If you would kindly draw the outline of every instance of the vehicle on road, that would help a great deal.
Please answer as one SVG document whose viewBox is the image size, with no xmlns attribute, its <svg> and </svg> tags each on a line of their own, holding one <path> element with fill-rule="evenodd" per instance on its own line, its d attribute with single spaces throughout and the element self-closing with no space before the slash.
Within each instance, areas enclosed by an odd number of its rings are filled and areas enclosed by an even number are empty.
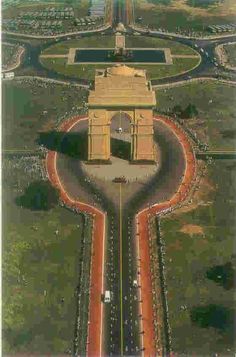
<svg viewBox="0 0 236 357">
<path fill-rule="evenodd" d="M 127 181 L 125 177 L 123 176 L 119 177 L 115 177 L 113 180 L 114 183 L 126 183 Z"/>
<path fill-rule="evenodd" d="M 110 303 L 111 301 L 111 294 L 109 290 L 106 290 L 104 296 L 104 303 Z"/>
</svg>

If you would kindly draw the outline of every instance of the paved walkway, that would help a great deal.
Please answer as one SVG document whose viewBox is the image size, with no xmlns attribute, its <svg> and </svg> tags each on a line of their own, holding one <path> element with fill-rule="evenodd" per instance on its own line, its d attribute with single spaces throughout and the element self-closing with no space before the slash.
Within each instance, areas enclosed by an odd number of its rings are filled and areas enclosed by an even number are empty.
<svg viewBox="0 0 236 357">
<path fill-rule="evenodd" d="M 17 37 L 31 38 L 42 39 L 51 39 L 62 38 L 70 36 L 78 35 L 91 34 L 101 32 L 106 30 L 110 28 L 112 26 L 109 24 L 107 24 L 97 29 L 81 31 L 77 31 L 59 34 L 57 35 L 33 35 L 24 33 L 20 33 L 8 31 L 4 31 L 1 33 L 8 35 L 13 35 Z"/>
<path fill-rule="evenodd" d="M 39 56 L 41 57 L 39 58 L 68 58 L 68 54 L 43 54 Z"/>
<path fill-rule="evenodd" d="M 37 80 L 46 82 L 50 83 L 61 84 L 69 85 L 67 86 L 79 87 L 87 89 L 89 88 L 89 86 L 88 84 L 84 84 L 80 83 L 66 81 L 53 79 L 53 78 L 44 77 L 36 76 L 15 76 L 13 80 L 18 80 L 20 81 L 25 79 L 26 80 Z"/>
<path fill-rule="evenodd" d="M 219 35 L 200 36 L 192 35 L 184 35 L 180 33 L 176 33 L 164 31 L 152 30 L 147 29 L 149 28 L 145 28 L 138 26 L 137 26 L 134 24 L 130 24 L 130 26 L 132 29 L 133 30 L 142 33 L 146 33 L 158 35 L 164 35 L 168 37 L 170 36 L 174 38 L 179 38 L 195 40 L 219 40 L 227 38 L 235 37 L 236 35 L 235 33 L 230 33 Z"/>
<path fill-rule="evenodd" d="M 233 81 L 227 80 L 211 77 L 197 77 L 199 78 L 194 78 L 186 80 L 176 82 L 172 82 L 161 84 L 152 85 L 153 90 L 154 89 L 161 88 L 170 88 L 174 87 L 183 86 L 187 85 L 191 83 L 199 82 L 201 83 L 209 81 L 217 82 L 225 84 L 234 86 L 236 85 L 236 81 Z"/>
</svg>

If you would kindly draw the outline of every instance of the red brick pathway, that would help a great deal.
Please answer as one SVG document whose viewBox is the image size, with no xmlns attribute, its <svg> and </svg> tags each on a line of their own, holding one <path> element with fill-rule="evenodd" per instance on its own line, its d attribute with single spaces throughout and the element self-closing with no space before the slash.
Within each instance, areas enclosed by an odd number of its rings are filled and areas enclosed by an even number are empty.
<svg viewBox="0 0 236 357">
<path fill-rule="evenodd" d="M 142 354 L 145 357 L 152 357 L 161 355 L 161 349 L 157 350 L 155 340 L 155 338 L 153 304 L 151 270 L 151 264 L 149 246 L 149 237 L 148 226 L 149 216 L 156 215 L 168 210 L 173 209 L 180 203 L 185 200 L 188 195 L 190 189 L 195 176 L 196 167 L 194 154 L 190 143 L 184 131 L 175 123 L 169 118 L 162 116 L 154 117 L 155 120 L 159 120 L 169 127 L 176 136 L 181 144 L 185 155 L 186 165 L 184 176 L 178 190 L 170 200 L 159 204 L 156 204 L 139 212 L 136 217 L 137 227 L 137 240 L 139 255 L 140 276 L 141 290 L 141 305 L 140 310 L 142 313 L 141 327 L 144 332 L 142 339 L 142 346 L 144 350 Z"/>
<path fill-rule="evenodd" d="M 154 120 L 160 120 L 170 128 L 177 137 L 181 144 L 185 155 L 186 163 L 186 167 L 183 179 L 178 190 L 175 194 L 169 201 L 154 205 L 137 213 L 137 237 L 139 252 L 139 257 L 141 293 L 141 302 L 140 310 L 142 313 L 142 329 L 145 333 L 141 335 L 143 348 L 144 346 L 143 356 L 148 357 L 157 356 L 161 351 L 156 351 L 153 312 L 152 288 L 151 277 L 151 264 L 149 248 L 148 221 L 149 215 L 155 215 L 173 208 L 187 197 L 189 191 L 193 180 L 195 176 L 195 159 L 191 145 L 185 133 L 172 121 L 166 117 L 162 116 L 158 116 Z M 51 150 L 47 156 L 46 163 L 48 175 L 52 184 L 59 189 L 62 201 L 68 206 L 77 210 L 93 215 L 94 219 L 93 248 L 90 279 L 91 283 L 89 313 L 88 338 L 88 350 L 87 355 L 93 357 L 98 357 L 103 355 L 102 346 L 103 319 L 103 305 L 101 301 L 101 295 L 104 289 L 103 285 L 104 265 L 105 222 L 105 214 L 92 206 L 72 199 L 63 188 L 58 175 L 56 167 L 57 153 Z M 66 132 L 71 130 L 73 126 L 81 120 L 86 120 L 88 117 L 79 117 L 77 116 L 65 122 L 60 126 L 59 130 Z"/>
<path fill-rule="evenodd" d="M 89 313 L 89 317 L 87 347 L 87 356 L 98 357 L 103 355 L 102 348 L 103 320 L 103 305 L 101 298 L 104 288 L 104 282 L 103 278 L 104 274 L 104 255 L 105 233 L 105 214 L 92 206 L 75 200 L 68 195 L 60 181 L 57 170 L 57 153 L 54 151 L 49 151 L 46 160 L 46 165 L 49 179 L 53 185 L 59 190 L 61 199 L 65 204 L 73 209 L 92 215 L 94 220 L 91 267 L 90 280 L 90 292 Z M 65 132 L 69 132 L 75 124 L 76 124 L 81 120 L 87 120 L 87 117 L 80 117 L 76 116 L 65 122 L 60 126 L 59 131 Z"/>
</svg>

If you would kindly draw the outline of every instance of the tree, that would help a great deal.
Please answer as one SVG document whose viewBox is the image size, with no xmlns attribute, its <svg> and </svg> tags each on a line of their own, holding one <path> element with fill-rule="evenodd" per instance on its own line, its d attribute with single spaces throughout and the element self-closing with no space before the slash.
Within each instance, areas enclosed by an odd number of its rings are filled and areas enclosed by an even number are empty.
<svg viewBox="0 0 236 357">
<path fill-rule="evenodd" d="M 227 290 L 232 289 L 234 288 L 235 276 L 235 270 L 232 263 L 228 262 L 223 265 L 217 265 L 212 267 L 207 270 L 206 274 L 207 278 L 214 281 L 225 289 Z"/>
<path fill-rule="evenodd" d="M 53 187 L 51 185 L 49 182 L 41 181 L 37 181 L 32 183 L 25 189 L 25 194 L 20 197 L 16 198 L 16 203 L 19 205 L 32 210 L 49 210 L 55 206 L 58 202 L 59 198 L 59 194 L 57 190 Z"/>
<path fill-rule="evenodd" d="M 192 118 L 198 115 L 198 111 L 195 105 L 194 104 L 190 104 L 184 109 L 186 110 L 182 111 L 182 118 Z"/>
</svg>

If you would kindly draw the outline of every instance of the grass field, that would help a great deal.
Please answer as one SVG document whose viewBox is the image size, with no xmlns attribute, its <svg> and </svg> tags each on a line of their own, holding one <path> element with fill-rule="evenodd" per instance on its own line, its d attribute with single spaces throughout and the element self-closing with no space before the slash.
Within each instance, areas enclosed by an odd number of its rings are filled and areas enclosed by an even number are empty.
<svg viewBox="0 0 236 357">
<path fill-rule="evenodd" d="M 235 104 L 236 90 L 235 86 L 230 86 L 222 84 L 209 82 L 204 83 L 195 83 L 189 84 L 179 87 L 167 89 L 161 89 L 157 90 L 157 110 L 164 111 L 172 110 L 175 105 L 180 105 L 184 110 L 189 103 L 191 103 L 196 105 L 198 112 L 197 118 L 193 119 L 186 119 L 185 124 L 195 132 L 197 133 L 198 138 L 209 144 L 210 149 L 235 150 L 236 128 L 235 120 L 236 116 Z"/>
<path fill-rule="evenodd" d="M 11 46 L 4 44 L 2 44 L 2 65 L 3 69 L 8 67 L 8 66 L 14 62 L 14 56 L 16 53 L 18 46 Z"/>
<path fill-rule="evenodd" d="M 236 67 L 236 43 L 228 45 L 223 46 L 225 47 L 224 48 L 228 57 L 228 61 L 231 66 Z"/>
<path fill-rule="evenodd" d="M 142 17 L 141 25 L 148 25 L 157 29 L 160 28 L 172 31 L 183 31 L 206 32 L 207 25 L 216 24 L 216 25 L 230 23 L 234 22 L 235 4 L 234 0 L 226 0 L 219 5 L 216 3 L 211 6 L 199 7 L 201 6 L 191 6 L 191 4 L 197 3 L 197 1 L 173 0 L 168 2 L 163 1 L 135 0 L 135 19 Z"/>
<path fill-rule="evenodd" d="M 67 65 L 67 59 L 50 59 L 42 58 L 41 63 L 47 68 L 55 70 L 59 73 L 75 78 L 94 79 L 95 74 L 95 70 L 100 68 L 105 68 L 112 65 Z M 176 75 L 182 72 L 185 72 L 190 70 L 199 63 L 198 58 L 190 59 L 189 58 L 183 59 L 177 58 L 173 60 L 173 65 L 134 65 L 131 67 L 136 67 L 142 69 L 147 69 L 147 74 L 149 79 L 155 79 L 167 77 Z"/>
<path fill-rule="evenodd" d="M 115 36 L 101 36 L 92 36 L 75 40 L 70 40 L 61 42 L 55 45 L 53 45 L 44 50 L 42 54 L 67 54 L 70 48 L 85 48 L 90 47 L 103 48 L 115 48 Z M 151 47 L 170 48 L 172 54 L 177 54 L 198 55 L 195 51 L 189 47 L 174 41 L 161 39 L 157 38 L 153 38 L 141 36 L 126 36 L 126 47 L 135 47 L 142 48 Z"/>
<path fill-rule="evenodd" d="M 193 205 L 188 208 L 178 211 L 167 218 L 162 219 L 162 234 L 166 247 L 166 268 L 170 324 L 172 332 L 173 351 L 179 355 L 213 356 L 214 352 L 224 356 L 233 355 L 234 347 L 234 280 L 236 259 L 233 250 L 236 229 L 235 218 L 235 210 L 236 204 L 235 197 L 236 191 L 235 180 L 236 168 L 235 161 L 222 161 L 214 162 L 208 169 L 208 178 L 205 177 L 198 194 L 198 206 Z"/>
<path fill-rule="evenodd" d="M 82 38 L 75 40 L 69 40 L 61 42 L 55 45 L 53 45 L 49 47 L 42 52 L 42 54 L 67 54 L 70 48 L 85 47 L 85 48 L 90 47 L 102 48 L 103 47 L 109 47 L 114 48 L 115 46 L 115 37 L 113 36 L 92 36 L 88 37 Z"/>
<path fill-rule="evenodd" d="M 95 68 L 103 68 L 107 65 L 67 65 L 67 59 L 59 58 L 41 58 L 40 60 L 43 66 L 50 69 L 55 70 L 60 73 L 76 78 L 94 79 Z M 98 47 L 96 48 L 109 47 L 114 48 L 115 42 L 114 36 L 92 36 L 92 37 L 76 40 L 71 40 L 56 44 L 46 49 L 42 54 L 68 54 L 69 48 L 86 47 Z M 199 58 L 173 58 L 173 65 L 139 65 L 136 67 L 147 69 L 148 78 L 154 79 L 172 76 L 182 72 L 189 71 L 199 63 Z M 187 55 L 197 55 L 197 53 L 189 47 L 173 41 L 159 39 L 134 36 L 127 36 L 126 41 L 126 47 L 141 48 L 151 47 L 170 48 L 172 54 Z"/>
<path fill-rule="evenodd" d="M 83 111 L 83 101 L 87 101 L 87 92 L 82 89 L 56 84 L 51 84 L 39 81 L 29 81 L 25 80 L 20 82 L 16 81 L 3 82 L 3 112 L 2 116 L 3 130 L 3 149 L 8 150 L 18 150 L 27 149 L 32 150 L 37 148 L 37 141 L 40 131 L 47 131 L 54 130 L 56 124 L 64 115 L 68 115 L 72 111 L 79 113 Z"/>
<path fill-rule="evenodd" d="M 188 46 L 179 43 L 174 41 L 161 39 L 160 38 L 156 38 L 141 36 L 128 36 L 126 39 L 126 46 L 129 47 L 138 47 L 142 48 L 151 47 L 170 48 L 172 54 L 185 55 L 198 55 L 198 53 Z"/>
<path fill-rule="evenodd" d="M 22 195 L 29 184 L 41 180 L 40 170 L 34 167 L 41 164 L 39 159 L 27 158 L 19 159 L 3 159 L 3 202 L 4 206 L 3 219 L 3 295 L 3 348 L 4 354 L 25 353 L 31 353 L 56 355 L 63 354 L 66 350 L 71 349 L 74 336 L 74 332 L 76 309 L 76 288 L 78 284 L 79 273 L 78 269 L 80 255 L 83 224 L 82 217 L 56 205 L 52 210 L 36 211 L 22 207 L 16 204 L 18 198 Z M 88 239 L 90 235 L 90 226 L 85 226 L 85 238 Z"/>
</svg>

